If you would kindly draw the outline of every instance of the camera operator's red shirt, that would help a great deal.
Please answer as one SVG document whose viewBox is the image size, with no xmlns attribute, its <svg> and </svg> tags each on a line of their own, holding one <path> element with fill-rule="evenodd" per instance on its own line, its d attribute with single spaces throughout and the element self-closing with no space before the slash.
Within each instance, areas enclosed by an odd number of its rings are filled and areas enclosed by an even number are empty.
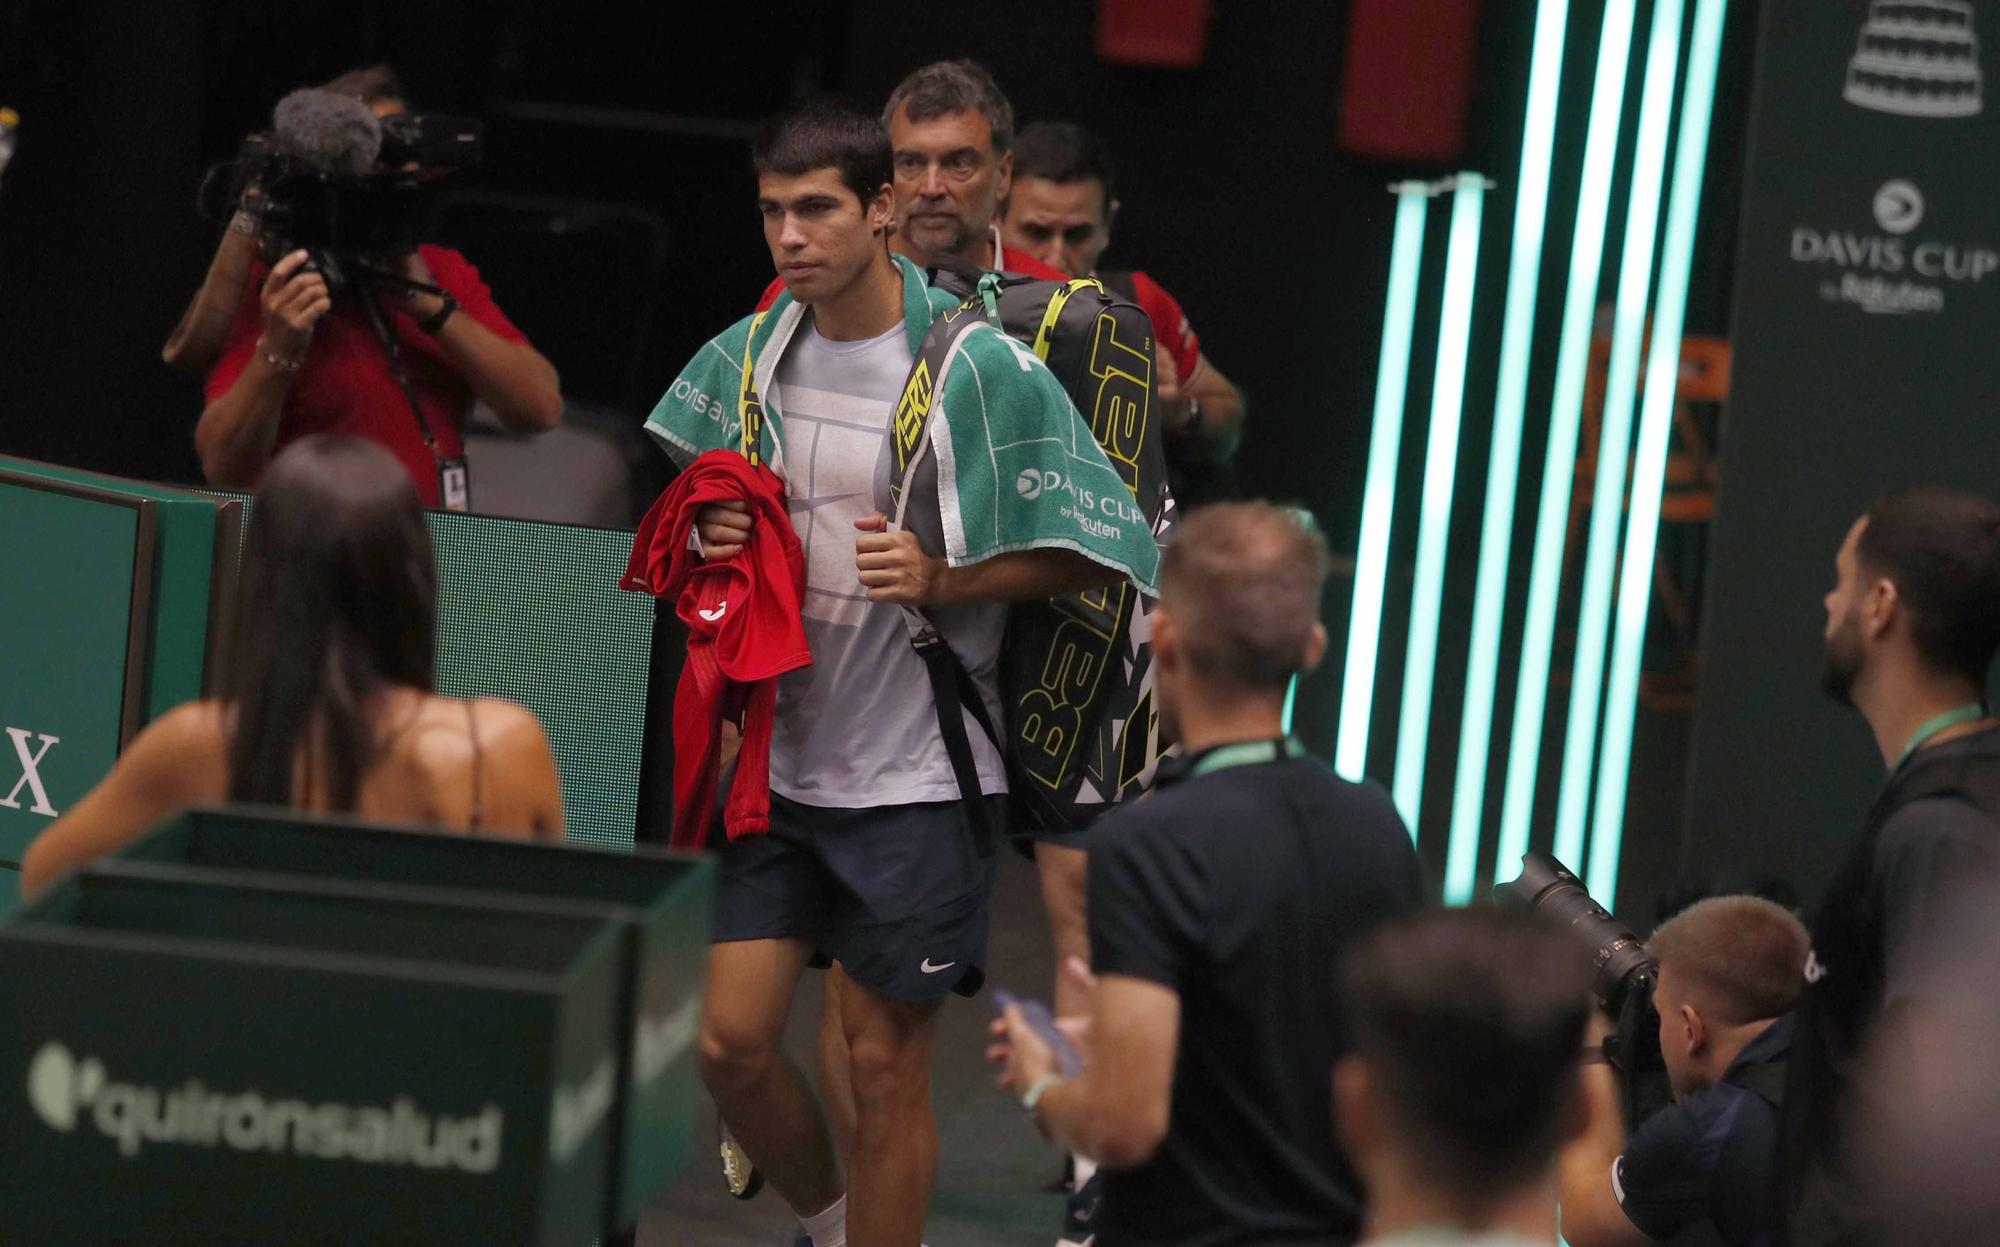
<svg viewBox="0 0 2000 1247">
<path fill-rule="evenodd" d="M 386 446 L 403 462 L 427 508 L 441 506 L 437 465 L 367 317 L 352 294 L 340 294 L 318 325 L 300 371 L 293 377 L 282 409 L 276 449 L 314 433 L 342 433 L 364 437 Z M 383 312 L 398 341 L 405 368 L 437 444 L 437 456 L 450 459 L 463 453 L 463 424 L 473 397 L 468 384 L 457 374 L 439 342 L 421 330 L 401 299 L 384 295 Z M 464 313 L 506 341 L 528 341 L 497 307 L 476 269 L 456 250 L 425 245 L 418 250 L 436 285 L 450 292 Z M 261 290 L 270 269 L 260 262 L 254 266 L 223 351 L 204 384 L 211 403 L 229 391 L 252 359 L 262 330 Z"/>
</svg>

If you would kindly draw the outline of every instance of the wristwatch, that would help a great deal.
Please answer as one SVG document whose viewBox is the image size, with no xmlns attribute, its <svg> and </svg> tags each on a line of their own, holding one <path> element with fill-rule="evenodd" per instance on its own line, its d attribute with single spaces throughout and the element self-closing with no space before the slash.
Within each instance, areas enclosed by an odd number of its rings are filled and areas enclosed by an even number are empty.
<svg viewBox="0 0 2000 1247">
<path fill-rule="evenodd" d="M 418 321 L 418 327 L 427 334 L 434 336 L 440 331 L 451 316 L 460 309 L 460 304 L 448 291 L 441 295 L 442 302 L 438 310 L 428 317 Z"/>
</svg>

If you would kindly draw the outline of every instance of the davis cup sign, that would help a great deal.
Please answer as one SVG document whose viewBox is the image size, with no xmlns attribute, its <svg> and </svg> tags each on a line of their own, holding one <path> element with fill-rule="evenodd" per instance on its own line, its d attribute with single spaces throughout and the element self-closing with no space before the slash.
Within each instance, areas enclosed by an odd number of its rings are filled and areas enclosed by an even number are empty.
<svg viewBox="0 0 2000 1247">
<path fill-rule="evenodd" d="M 1765 0 L 1758 8 L 1757 58 L 1728 316 L 1731 374 L 1702 638 L 1682 855 L 1689 868 L 1787 877 L 1810 899 L 1832 872 L 1881 778 L 1851 714 L 1822 697 L 1814 677 L 1823 660 L 1819 605 L 1841 537 L 1874 497 L 1900 487 L 1929 482 L 2000 497 L 2000 372 L 1992 361 L 2000 333 L 2000 109 L 1990 99 L 2000 0 Z"/>
<path fill-rule="evenodd" d="M 1924 192 L 1909 179 L 1895 178 L 1883 183 L 1872 196 L 1873 230 L 1797 224 L 1790 231 L 1790 259 L 1820 276 L 1815 288 L 1822 301 L 1848 306 L 1867 314 L 1945 314 L 1953 296 L 1972 297 L 2000 267 L 2000 249 L 1984 243 L 1933 237 L 1918 233 L 1927 213 Z"/>
</svg>

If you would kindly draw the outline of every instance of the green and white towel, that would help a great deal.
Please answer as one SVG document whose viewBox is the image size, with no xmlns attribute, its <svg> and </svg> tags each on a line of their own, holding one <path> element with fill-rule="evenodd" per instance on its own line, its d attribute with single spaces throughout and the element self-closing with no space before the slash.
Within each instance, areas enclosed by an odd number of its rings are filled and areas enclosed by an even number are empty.
<svg viewBox="0 0 2000 1247">
<path fill-rule="evenodd" d="M 912 375 L 887 438 L 919 429 L 924 406 L 931 408 L 907 497 L 898 498 L 899 519 L 953 566 L 976 563 L 1005 552 L 1039 548 L 1068 548 L 1123 574 L 1149 595 L 1157 593 L 1159 550 L 1144 516 L 1062 386 L 1034 354 L 982 320 L 958 333 L 936 376 Z M 645 426 L 682 465 L 711 450 L 741 448 L 745 383 L 762 399 L 757 455 L 784 480 L 783 413 L 768 398 L 780 357 L 805 318 L 805 307 L 784 293 L 766 313 L 743 319 L 706 344 L 678 375 Z M 960 306 L 958 297 L 926 284 L 921 269 L 898 255 L 904 285 L 905 325 L 913 356 L 921 356 L 923 339 L 935 318 Z"/>
</svg>

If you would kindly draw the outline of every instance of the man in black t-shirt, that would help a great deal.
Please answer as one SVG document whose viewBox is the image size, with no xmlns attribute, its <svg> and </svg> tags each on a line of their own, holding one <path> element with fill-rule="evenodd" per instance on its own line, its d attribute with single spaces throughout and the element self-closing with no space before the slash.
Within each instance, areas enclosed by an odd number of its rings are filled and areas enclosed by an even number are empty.
<svg viewBox="0 0 2000 1247">
<path fill-rule="evenodd" d="M 1796 1247 L 1844 1247 L 1875 1242 L 1883 1229 L 1879 1215 L 1866 1206 L 1851 1160 L 1854 1118 L 1872 1101 L 1896 1094 L 1896 1070 L 1915 1078 L 1929 1023 L 1931 985 L 1916 971 L 1953 939 L 1946 896 L 1968 886 L 2000 900 L 1994 873 L 2000 850 L 2000 732 L 1983 702 L 1988 673 L 2000 641 L 2000 506 L 1943 489 L 1916 489 L 1884 497 L 1852 526 L 1836 558 L 1837 583 L 1827 597 L 1825 686 L 1831 695 L 1861 711 L 1890 773 L 1854 848 L 1828 888 L 1815 920 L 1783 1106 L 1777 1191 L 1781 1242 Z M 1872 1052 L 1871 1075 L 1859 1075 L 1861 1059 Z"/>
<path fill-rule="evenodd" d="M 1421 903 L 1420 871 L 1407 830 L 1381 790 L 1343 781 L 1282 734 L 1284 694 L 1291 677 L 1316 665 L 1327 643 L 1316 614 L 1328 558 L 1321 538 L 1290 514 L 1261 503 L 1207 507 L 1179 525 L 1163 559 L 1161 608 L 1151 617 L 1161 714 L 1186 755 L 1151 797 L 1109 813 L 1089 836 L 1087 915 L 1095 975 L 1082 1075 L 1060 1078 L 1049 1046 L 1010 1007 L 989 1054 L 1045 1134 L 1101 1162 L 1106 1177 L 1095 1221 L 1096 1246 L 1351 1243 L 1362 1225 L 1356 1176 L 1328 1128 L 1332 1070 L 1347 1041 L 1335 969 L 1363 933 Z"/>
<path fill-rule="evenodd" d="M 1721 896 L 1698 902 L 1660 926 L 1647 944 L 1658 965 L 1654 1002 L 1659 1016 L 1659 1043 L 1676 1102 L 1647 1117 L 1627 1139 L 1615 1077 L 1609 1065 L 1593 1062 L 1583 1068 L 1590 1128 L 1564 1151 L 1560 1172 L 1563 1235 L 1572 1247 L 1642 1247 L 1651 1242 L 1682 1242 L 1690 1230 L 1700 1241 L 1746 1247 L 1756 1241 L 1771 1173 L 1792 1023 L 1788 1014 L 1799 996 L 1810 937 L 1797 918 L 1779 905 L 1753 896 Z"/>
</svg>

